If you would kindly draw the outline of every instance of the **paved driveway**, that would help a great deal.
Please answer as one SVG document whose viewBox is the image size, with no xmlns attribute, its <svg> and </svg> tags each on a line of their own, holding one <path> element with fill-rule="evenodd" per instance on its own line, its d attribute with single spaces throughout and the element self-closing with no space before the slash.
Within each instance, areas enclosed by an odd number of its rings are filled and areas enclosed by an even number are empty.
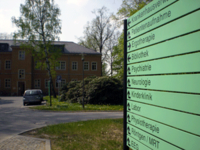
<svg viewBox="0 0 200 150">
<path fill-rule="evenodd" d="M 4 140 L 9 137 L 31 129 L 36 128 L 42 127 L 51 124 L 55 124 L 67 122 L 73 122 L 78 121 L 95 119 L 110 118 L 122 118 L 123 116 L 122 112 L 86 112 L 88 113 L 82 112 L 78 113 L 56 112 L 47 112 L 43 111 L 31 110 L 26 106 L 23 106 L 22 101 L 22 97 L 0 97 L 0 141 Z"/>
</svg>

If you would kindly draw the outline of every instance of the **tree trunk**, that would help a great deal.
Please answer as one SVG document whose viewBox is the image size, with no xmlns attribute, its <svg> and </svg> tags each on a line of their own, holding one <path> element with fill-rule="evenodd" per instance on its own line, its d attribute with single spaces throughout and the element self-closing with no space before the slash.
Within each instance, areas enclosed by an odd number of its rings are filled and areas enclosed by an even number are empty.
<svg viewBox="0 0 200 150">
<path fill-rule="evenodd" d="M 49 78 L 51 82 L 51 87 L 54 99 L 55 97 L 56 99 L 56 95 L 55 90 L 53 84 L 53 82 L 50 69 L 50 64 L 49 63 L 47 50 L 45 37 L 44 34 L 44 27 L 41 19 L 41 26 L 42 32 L 43 44 L 46 58 L 47 70 L 48 70 Z"/>
<path fill-rule="evenodd" d="M 56 99 L 56 95 L 54 87 L 53 80 L 51 78 L 51 87 L 54 99 L 55 97 Z"/>
<path fill-rule="evenodd" d="M 110 65 L 111 69 L 110 67 L 111 71 L 111 78 L 113 74 L 112 65 L 113 61 L 112 58 L 112 52 L 111 55 L 111 67 Z"/>
<path fill-rule="evenodd" d="M 49 78 L 51 82 L 51 87 L 54 99 L 55 97 L 56 99 L 56 97 L 55 88 L 54 90 L 53 82 L 51 74 L 49 61 L 47 56 L 48 56 L 46 48 L 46 46 L 44 46 L 46 58 L 47 70 L 48 70 Z"/>
</svg>

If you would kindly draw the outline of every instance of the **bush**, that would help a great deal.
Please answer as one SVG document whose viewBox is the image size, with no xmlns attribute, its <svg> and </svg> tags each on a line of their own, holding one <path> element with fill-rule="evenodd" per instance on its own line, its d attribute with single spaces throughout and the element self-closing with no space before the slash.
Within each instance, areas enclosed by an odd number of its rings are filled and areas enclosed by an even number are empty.
<svg viewBox="0 0 200 150">
<path fill-rule="evenodd" d="M 121 81 L 117 79 L 112 77 L 108 77 L 104 76 L 104 77 L 97 78 L 91 81 L 88 85 L 86 93 L 86 97 L 88 98 L 88 103 L 93 104 L 112 104 L 110 105 L 117 104 L 122 104 L 123 102 L 123 87 Z"/>
<path fill-rule="evenodd" d="M 122 83 L 118 79 L 111 77 L 103 76 L 105 77 L 89 77 L 84 79 L 84 97 L 85 103 L 96 104 L 112 104 L 110 105 L 117 104 L 122 104 L 123 102 L 123 88 Z M 82 97 L 83 91 L 82 87 L 83 85 L 83 81 L 71 81 L 61 89 L 61 99 L 59 100 L 64 101 L 73 102 L 73 103 L 77 102 L 81 103 L 82 101 Z"/>
<path fill-rule="evenodd" d="M 67 93 L 75 90 L 71 90 L 77 87 L 77 85 L 81 82 L 79 81 L 72 81 L 68 83 L 63 86 L 60 91 L 60 97 L 59 101 L 66 101 L 70 98 L 68 97 L 72 97 L 72 95 L 71 94 L 67 94 Z"/>
</svg>

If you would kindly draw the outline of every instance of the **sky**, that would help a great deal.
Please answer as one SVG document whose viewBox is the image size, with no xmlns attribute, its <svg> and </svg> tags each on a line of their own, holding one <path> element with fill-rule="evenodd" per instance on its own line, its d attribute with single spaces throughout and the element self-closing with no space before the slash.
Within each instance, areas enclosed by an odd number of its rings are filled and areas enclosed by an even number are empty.
<svg viewBox="0 0 200 150">
<path fill-rule="evenodd" d="M 60 41 L 71 41 L 76 43 L 78 42 L 78 38 L 83 36 L 84 27 L 85 27 L 88 21 L 90 21 L 95 18 L 95 16 L 92 12 L 92 11 L 103 7 L 104 6 L 108 8 L 110 13 L 116 13 L 120 7 L 121 3 L 122 5 L 122 0 L 54 0 L 55 2 L 59 7 L 61 11 L 61 16 L 59 17 L 62 21 L 62 34 L 60 34 Z M 14 15 L 17 19 L 20 15 L 20 4 L 25 4 L 25 0 L 0 0 L 0 33 L 8 33 L 8 34 L 12 33 L 17 30 L 16 26 L 12 23 L 11 19 Z"/>
</svg>

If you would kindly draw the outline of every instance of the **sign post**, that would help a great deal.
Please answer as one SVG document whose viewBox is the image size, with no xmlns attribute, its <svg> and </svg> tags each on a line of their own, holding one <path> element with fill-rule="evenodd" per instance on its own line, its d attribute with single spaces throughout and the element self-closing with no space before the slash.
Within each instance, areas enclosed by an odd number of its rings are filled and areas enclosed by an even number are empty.
<svg viewBox="0 0 200 150">
<path fill-rule="evenodd" d="M 61 81 L 62 79 L 60 75 L 58 75 L 56 79 L 56 81 L 58 84 L 58 96 L 59 94 L 60 87 L 61 85 Z"/>
<path fill-rule="evenodd" d="M 192 150 L 200 149 L 200 108 L 200 46 L 200 21 L 198 16 L 200 16 L 200 0 L 154 0 L 132 16 L 124 21 L 124 108 L 124 150 L 128 150 L 130 148 L 134 150 Z"/>
<path fill-rule="evenodd" d="M 127 120 L 125 119 L 127 115 L 127 97 L 126 95 L 127 91 L 127 87 L 126 89 L 127 85 L 127 54 L 126 56 L 127 52 L 127 20 L 124 20 L 124 74 L 123 87 L 124 85 L 123 92 L 123 101 L 124 109 L 123 116 L 124 120 L 122 121 L 124 121 L 123 132 L 124 132 L 123 141 L 124 145 L 123 143 L 123 150 L 129 150 L 129 147 L 126 145 L 127 141 Z"/>
<path fill-rule="evenodd" d="M 52 106 L 51 99 L 51 80 L 49 80 L 48 83 L 48 94 L 50 98 L 50 106 Z"/>
</svg>

